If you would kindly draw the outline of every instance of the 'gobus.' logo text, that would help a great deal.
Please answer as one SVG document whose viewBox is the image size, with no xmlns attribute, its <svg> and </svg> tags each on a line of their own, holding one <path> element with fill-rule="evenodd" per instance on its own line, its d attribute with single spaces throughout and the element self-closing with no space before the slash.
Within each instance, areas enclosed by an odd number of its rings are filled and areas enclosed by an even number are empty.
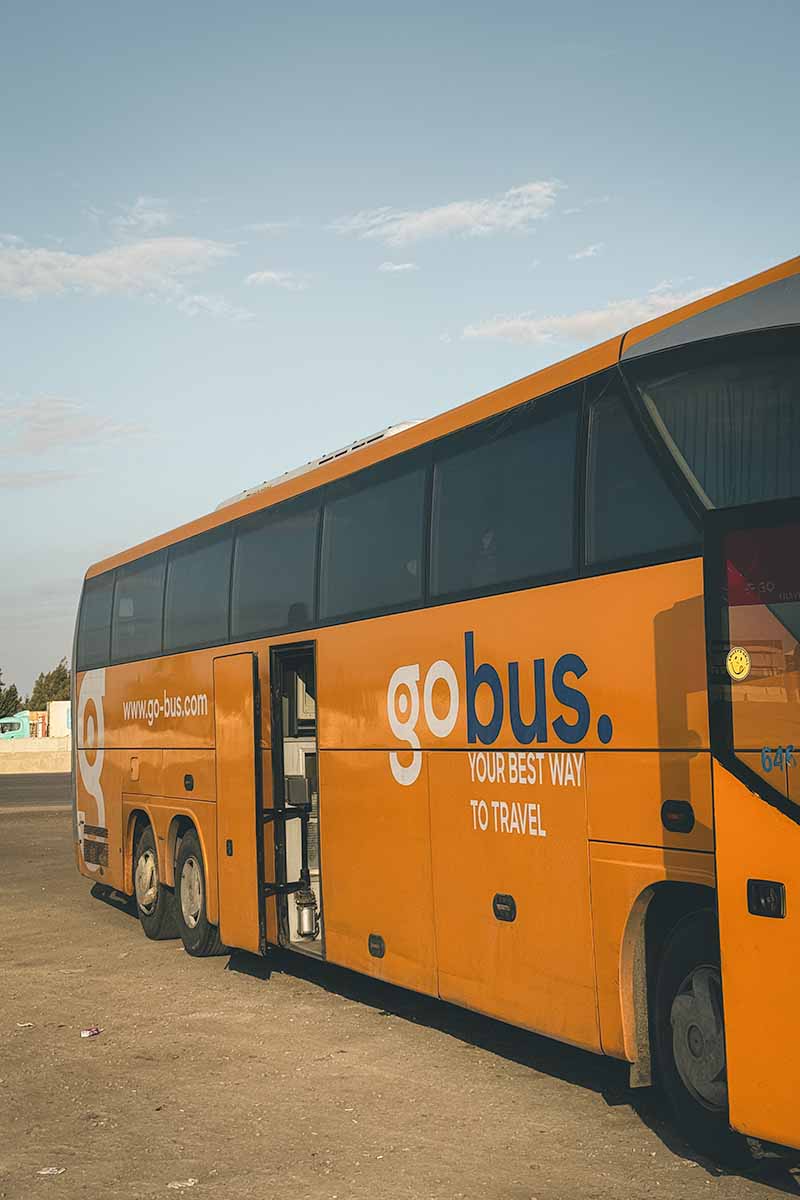
<svg viewBox="0 0 800 1200">
<path fill-rule="evenodd" d="M 499 672 L 489 663 L 475 663 L 474 634 L 467 631 L 464 636 L 465 661 L 464 666 L 467 742 L 491 745 L 498 739 L 507 707 L 512 732 L 518 744 L 547 743 L 550 730 L 561 743 L 574 746 L 586 737 L 591 723 L 591 709 L 586 695 L 567 679 L 581 680 L 588 668 L 582 658 L 574 653 L 561 654 L 549 674 L 549 691 L 562 710 L 572 710 L 570 718 L 562 711 L 550 723 L 548 713 L 548 680 L 545 659 L 532 659 L 534 705 L 532 719 L 527 720 L 522 716 L 520 698 L 520 662 L 507 663 L 507 694 Z M 390 752 L 390 765 L 394 778 L 403 785 L 413 784 L 418 777 L 422 761 L 421 744 L 417 730 L 421 707 L 429 730 L 436 738 L 445 738 L 454 730 L 460 710 L 461 694 L 458 676 L 449 661 L 439 659 L 431 665 L 425 676 L 420 697 L 420 667 L 418 663 L 401 666 L 392 673 L 387 690 L 387 714 L 392 734 L 407 745 L 404 757 L 411 755 L 410 763 L 403 764 L 397 751 Z M 482 685 L 491 691 L 491 714 L 485 722 L 477 715 L 476 696 Z M 607 745 L 614 733 L 611 718 L 603 713 L 596 722 L 599 741 Z M 447 692 L 447 706 L 443 715 L 433 709 L 433 689 L 441 680 Z"/>
</svg>

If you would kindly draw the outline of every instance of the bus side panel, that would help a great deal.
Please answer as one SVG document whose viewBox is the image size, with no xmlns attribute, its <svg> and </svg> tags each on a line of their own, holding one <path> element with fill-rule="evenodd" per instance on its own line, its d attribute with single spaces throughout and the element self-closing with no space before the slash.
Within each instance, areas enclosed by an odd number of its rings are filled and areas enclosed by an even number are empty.
<svg viewBox="0 0 800 1200">
<path fill-rule="evenodd" d="M 703 640 L 702 563 L 689 560 L 415 611 L 319 631 L 319 730 L 323 755 L 350 763 L 358 746 L 363 762 L 370 761 L 372 800 L 403 812 L 404 797 L 421 785 L 420 763 L 429 759 L 439 990 L 446 998 L 592 1048 L 600 1047 L 591 940 L 587 800 L 593 789 L 585 752 L 663 748 L 684 753 L 658 764 L 656 785 L 662 789 L 686 783 L 695 753 L 709 747 Z M 330 957 L 342 956 L 335 937 L 346 933 L 340 888 L 355 887 L 344 873 L 348 850 L 339 839 L 356 836 L 342 809 L 345 795 L 332 795 L 321 778 L 323 870 Z M 595 812 L 599 827 L 604 800 L 612 793 L 616 811 L 605 824 L 604 836 L 631 841 L 620 805 L 648 803 L 642 793 L 654 783 L 651 765 L 640 762 L 648 781 L 615 754 L 616 767 L 601 768 Z M 370 969 L 362 928 L 356 927 L 363 946 L 348 965 Z M 660 810 L 648 815 L 649 836 L 656 840 Z M 698 826 L 708 821 L 698 781 Z M 348 798 L 353 812 L 358 804 L 355 773 Z M 377 841 L 373 857 L 389 854 Z M 698 849 L 708 836 L 698 829 Z"/>
<path fill-rule="evenodd" d="M 461 752 L 428 754 L 431 784 L 432 834 L 440 995 L 446 999 L 590 1049 L 599 1050 L 591 933 L 586 822 L 585 756 L 580 752 Z"/>
<path fill-rule="evenodd" d="M 320 791 L 320 828 L 326 950 L 328 960 L 421 992 L 436 994 L 436 986 L 427 773 L 423 768 L 413 786 L 398 788 L 387 776 L 385 752 L 322 750 L 319 757 Z"/>
<path fill-rule="evenodd" d="M 668 880 L 713 887 L 715 883 L 713 855 L 652 847 L 595 843 L 590 846 L 592 911 L 602 1050 L 609 1055 L 634 1061 L 637 1055 L 633 1010 L 633 959 L 635 938 L 642 933 L 642 925 L 634 926 L 637 901 L 650 888 Z M 645 901 L 640 916 L 644 917 Z"/>
<path fill-rule="evenodd" d="M 797 1019 L 798 994 L 797 967 L 800 955 L 800 827 L 761 799 L 714 761 L 714 802 L 716 823 L 720 937 L 729 1098 L 731 1125 L 742 1133 L 795 1147 L 800 1146 L 800 1108 L 797 1103 L 797 1082 L 800 1077 L 800 1043 Z M 748 910 L 748 883 L 749 879 L 775 881 L 785 886 L 785 915 L 782 920 L 756 915 Z"/>
<path fill-rule="evenodd" d="M 711 777 L 711 757 L 708 751 L 671 751 L 615 752 L 587 752 L 587 778 L 589 782 L 589 840 L 712 852 L 714 847 Z M 691 804 L 693 825 L 688 831 L 667 830 L 662 819 L 662 806 L 667 801 L 682 801 Z"/>
<path fill-rule="evenodd" d="M 158 795 L 189 800 L 216 801 L 215 749 L 165 749 L 163 754 L 161 786 L 158 790 Z"/>
</svg>

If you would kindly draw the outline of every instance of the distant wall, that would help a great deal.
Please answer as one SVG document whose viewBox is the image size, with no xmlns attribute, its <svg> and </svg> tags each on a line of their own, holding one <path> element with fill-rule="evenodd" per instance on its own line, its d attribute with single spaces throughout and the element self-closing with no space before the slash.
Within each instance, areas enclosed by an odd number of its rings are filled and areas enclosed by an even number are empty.
<svg viewBox="0 0 800 1200">
<path fill-rule="evenodd" d="M 63 773 L 71 771 L 71 736 L 64 737 L 12 739 L 0 742 L 0 774 L 25 773 Z"/>
<path fill-rule="evenodd" d="M 61 738 L 70 736 L 71 722 L 71 702 L 67 700 L 49 702 L 47 706 L 48 734 L 50 738 Z"/>
</svg>

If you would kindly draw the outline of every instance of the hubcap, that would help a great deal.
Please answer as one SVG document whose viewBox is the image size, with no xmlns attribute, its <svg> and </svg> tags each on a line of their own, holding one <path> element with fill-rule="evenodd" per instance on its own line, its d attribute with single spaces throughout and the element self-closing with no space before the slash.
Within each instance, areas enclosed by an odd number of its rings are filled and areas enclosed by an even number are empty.
<svg viewBox="0 0 800 1200">
<path fill-rule="evenodd" d="M 203 906 L 203 884 L 202 869 L 194 856 L 190 856 L 184 863 L 181 875 L 180 886 L 180 901 L 183 918 L 188 928 L 195 928 L 200 918 Z"/>
<path fill-rule="evenodd" d="M 720 976 L 718 968 L 711 966 L 698 966 L 687 976 L 674 999 L 671 1010 L 674 1060 L 679 1074 L 688 1091 L 706 1108 L 719 1111 L 725 1109 L 727 1104 L 727 1087 Z"/>
<path fill-rule="evenodd" d="M 148 916 L 155 910 L 158 896 L 158 879 L 157 862 L 154 851 L 146 848 L 140 855 L 137 862 L 135 874 L 135 890 L 138 908 Z"/>
</svg>

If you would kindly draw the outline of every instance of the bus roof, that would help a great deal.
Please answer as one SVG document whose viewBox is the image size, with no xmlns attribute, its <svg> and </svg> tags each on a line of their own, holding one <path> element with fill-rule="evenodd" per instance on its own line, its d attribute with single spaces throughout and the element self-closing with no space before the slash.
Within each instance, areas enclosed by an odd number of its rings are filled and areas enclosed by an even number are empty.
<svg viewBox="0 0 800 1200">
<path fill-rule="evenodd" d="M 285 480 L 280 477 L 270 486 L 250 489 L 242 497 L 188 523 L 93 564 L 85 574 L 89 578 L 194 535 L 225 524 L 237 518 L 275 504 L 494 415 L 579 380 L 629 358 L 708 337 L 772 325 L 798 323 L 800 308 L 797 285 L 800 281 L 800 256 L 644 323 L 598 345 L 429 419 L 410 424 L 389 438 L 365 439 L 364 445 L 342 456 L 324 456 L 318 465 L 286 473 Z M 762 288 L 770 298 L 760 315 L 746 298 Z"/>
</svg>

